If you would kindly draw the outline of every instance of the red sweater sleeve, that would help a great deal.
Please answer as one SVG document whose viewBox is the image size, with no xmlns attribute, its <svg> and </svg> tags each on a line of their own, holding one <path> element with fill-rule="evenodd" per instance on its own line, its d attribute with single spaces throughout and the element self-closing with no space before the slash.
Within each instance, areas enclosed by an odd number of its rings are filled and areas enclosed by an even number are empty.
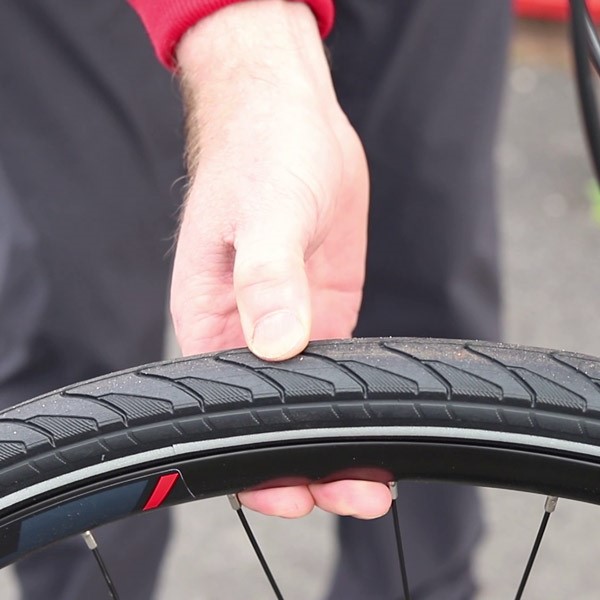
<svg viewBox="0 0 600 600">
<path fill-rule="evenodd" d="M 173 51 L 185 31 L 200 20 L 221 8 L 242 0 L 128 0 L 139 14 L 147 30 L 159 58 L 163 64 L 170 68 L 174 67 Z M 324 38 L 329 33 L 332 27 L 334 18 L 334 11 L 333 0 L 298 0 L 303 1 L 311 7 L 317 18 L 321 34 Z"/>
</svg>

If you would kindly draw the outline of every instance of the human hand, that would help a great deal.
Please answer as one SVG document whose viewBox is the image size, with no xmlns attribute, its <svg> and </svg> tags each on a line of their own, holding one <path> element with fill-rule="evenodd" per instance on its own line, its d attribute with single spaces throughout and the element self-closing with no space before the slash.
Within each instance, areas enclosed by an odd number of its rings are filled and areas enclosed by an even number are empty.
<svg viewBox="0 0 600 600">
<path fill-rule="evenodd" d="M 188 32 L 176 50 L 188 116 L 188 161 L 191 183 L 180 230 L 173 276 L 171 306 L 176 334 L 185 355 L 246 345 L 265 360 L 280 360 L 294 356 L 312 339 L 349 337 L 356 323 L 364 278 L 368 200 L 368 169 L 360 141 L 337 103 L 314 17 L 305 4 L 283 0 L 251 0 L 222 9 Z M 372 482 L 342 481 L 240 493 L 241 503 L 266 514 L 294 517 L 308 513 L 316 505 L 335 513 L 372 519 L 388 511 L 391 495 L 385 485 Z"/>
</svg>

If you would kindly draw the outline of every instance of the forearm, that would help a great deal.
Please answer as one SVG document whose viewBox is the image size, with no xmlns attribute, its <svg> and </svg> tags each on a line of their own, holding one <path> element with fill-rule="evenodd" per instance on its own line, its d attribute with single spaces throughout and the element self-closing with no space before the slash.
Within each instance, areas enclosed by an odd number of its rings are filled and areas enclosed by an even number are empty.
<svg viewBox="0 0 600 600">
<path fill-rule="evenodd" d="M 331 114 L 334 124 L 339 117 L 339 110 L 320 36 L 314 15 L 307 4 L 282 0 L 251 0 L 226 7 L 200 22 L 186 33 L 177 48 L 176 57 L 185 100 L 188 125 L 188 158 L 193 172 L 198 154 L 200 141 L 210 139 L 213 144 L 229 144 L 229 139 L 224 125 L 237 122 L 236 112 L 253 115 L 256 120 L 269 119 L 282 104 L 294 105 L 301 111 L 310 111 Z M 250 131 L 256 123 L 239 124 Z"/>
<path fill-rule="evenodd" d="M 152 41 L 159 59 L 168 67 L 173 68 L 175 64 L 173 53 L 184 33 L 198 22 L 230 5 L 236 4 L 245 0 L 129 0 L 130 4 L 136 9 L 146 28 Z M 301 2 L 310 7 L 316 18 L 321 35 L 325 37 L 329 32 L 333 24 L 334 16 L 333 0 L 287 0 Z M 269 36 L 272 31 L 265 31 Z"/>
<path fill-rule="evenodd" d="M 235 75 L 243 75 L 250 68 L 253 73 L 260 67 L 264 72 L 276 71 L 295 62 L 298 67 L 306 63 L 314 63 L 316 69 L 324 66 L 322 45 L 315 17 L 307 4 L 285 0 L 247 0 L 224 8 L 199 22 L 184 35 L 176 49 L 176 57 L 179 67 L 185 69 L 191 68 L 203 75 L 222 78 L 224 73 L 235 71 Z"/>
</svg>

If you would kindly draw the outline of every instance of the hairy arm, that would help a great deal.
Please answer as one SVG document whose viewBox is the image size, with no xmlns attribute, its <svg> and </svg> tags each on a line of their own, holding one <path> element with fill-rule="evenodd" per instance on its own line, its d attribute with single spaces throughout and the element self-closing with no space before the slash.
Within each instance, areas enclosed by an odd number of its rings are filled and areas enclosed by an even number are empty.
<svg viewBox="0 0 600 600">
<path fill-rule="evenodd" d="M 362 146 L 338 104 L 313 13 L 306 4 L 281 0 L 249 0 L 222 9 L 190 29 L 178 46 L 176 56 L 187 105 L 188 155 L 191 183 L 183 215 L 174 268 L 171 307 L 177 336 L 185 355 L 247 344 L 254 353 L 268 360 L 281 360 L 298 354 L 310 339 L 350 337 L 358 315 L 364 276 L 368 198 L 368 173 Z M 345 481 L 241 493 L 242 503 L 264 513 L 293 517 L 308 513 L 315 504 L 333 512 L 371 518 L 385 513 L 391 500 L 386 486 L 370 482 Z"/>
</svg>

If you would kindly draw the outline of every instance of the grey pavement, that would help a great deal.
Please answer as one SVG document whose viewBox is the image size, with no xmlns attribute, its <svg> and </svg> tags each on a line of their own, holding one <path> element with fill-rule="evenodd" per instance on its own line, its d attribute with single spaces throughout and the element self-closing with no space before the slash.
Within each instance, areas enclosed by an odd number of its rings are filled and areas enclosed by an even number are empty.
<svg viewBox="0 0 600 600">
<path fill-rule="evenodd" d="M 592 219 L 588 191 L 591 176 L 582 138 L 570 74 L 565 67 L 560 40 L 562 33 L 555 30 L 540 35 L 528 33 L 518 41 L 508 87 L 499 156 L 501 171 L 501 218 L 504 249 L 503 275 L 506 301 L 506 340 L 512 342 L 600 354 L 600 324 L 598 302 L 600 295 L 600 223 Z M 177 532 L 171 544 L 161 583 L 159 599 L 203 600 L 272 598 L 227 501 L 219 498 L 176 509 Z M 592 600 L 600 597 L 600 571 L 597 558 L 600 550 L 600 508 L 561 500 L 551 523 L 528 589 L 527 598 Z M 542 515 L 543 497 L 484 489 L 487 531 L 476 562 L 482 600 L 512 599 L 523 565 Z M 336 553 L 332 518 L 318 511 L 306 519 L 294 522 L 251 516 L 254 524 L 287 598 L 309 600 L 322 598 Z M 9 599 L 18 598 L 9 573 L 0 575 L 0 597 Z"/>
</svg>

